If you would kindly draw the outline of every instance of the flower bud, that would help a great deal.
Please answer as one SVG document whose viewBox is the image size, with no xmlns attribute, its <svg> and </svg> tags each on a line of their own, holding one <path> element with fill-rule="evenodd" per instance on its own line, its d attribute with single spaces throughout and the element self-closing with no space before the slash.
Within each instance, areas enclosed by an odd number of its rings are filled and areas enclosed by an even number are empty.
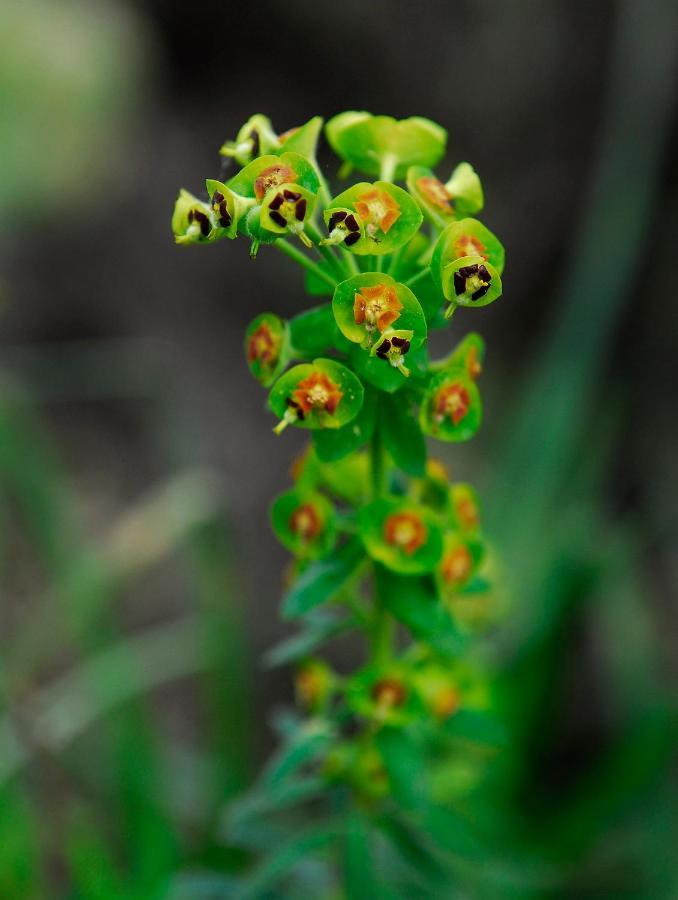
<svg viewBox="0 0 678 900">
<path fill-rule="evenodd" d="M 303 661 L 297 668 L 294 681 L 296 700 L 299 705 L 310 712 L 319 712 L 331 696 L 334 686 L 334 674 L 328 665 L 321 659 L 313 658 Z"/>
<path fill-rule="evenodd" d="M 234 141 L 226 141 L 218 151 L 222 156 L 234 159 L 241 166 L 245 166 L 258 156 L 271 153 L 280 147 L 281 143 L 274 131 L 269 118 L 261 114 L 255 114 L 241 127 Z"/>
<path fill-rule="evenodd" d="M 200 200 L 185 189 L 181 189 L 174 208 L 171 224 L 176 244 L 185 244 L 206 243 L 213 239 L 216 228 L 215 217 L 210 205 Z"/>
</svg>

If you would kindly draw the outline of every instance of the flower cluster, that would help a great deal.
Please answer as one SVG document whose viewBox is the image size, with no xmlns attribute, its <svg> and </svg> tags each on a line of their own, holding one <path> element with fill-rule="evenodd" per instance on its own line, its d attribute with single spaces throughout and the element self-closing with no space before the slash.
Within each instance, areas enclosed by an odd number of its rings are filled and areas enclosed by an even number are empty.
<svg viewBox="0 0 678 900">
<path fill-rule="evenodd" d="M 485 202 L 479 177 L 467 162 L 459 163 L 446 181 L 434 172 L 446 150 L 446 131 L 419 116 L 400 121 L 363 112 L 346 112 L 327 122 L 323 134 L 341 161 L 341 178 L 356 170 L 364 178 L 333 195 L 315 154 L 324 127 L 320 117 L 278 135 L 266 116 L 255 115 L 219 151 L 234 167 L 228 180 L 208 179 L 203 197 L 180 191 L 171 222 L 177 244 L 210 244 L 225 238 L 247 240 L 253 257 L 263 245 L 277 248 L 304 269 L 306 291 L 323 300 L 288 322 L 267 311 L 253 320 L 245 335 L 245 357 L 251 372 L 269 392 L 269 408 L 277 419 L 276 434 L 292 427 L 311 431 L 309 446 L 294 467 L 294 486 L 275 499 L 270 512 L 274 533 L 294 557 L 282 614 L 303 624 L 300 636 L 276 652 L 278 660 L 296 665 L 296 695 L 302 710 L 330 736 L 313 762 L 328 784 L 340 783 L 374 802 L 391 795 L 393 774 L 387 735 L 403 735 L 425 749 L 430 791 L 442 802 L 458 783 L 449 775 L 450 749 L 468 722 L 481 718 L 489 703 L 486 679 L 468 651 L 478 630 L 492 622 L 500 608 L 494 555 L 482 532 L 478 498 L 470 484 L 450 481 L 442 464 L 429 457 L 426 436 L 441 442 L 468 441 L 481 426 L 482 406 L 479 385 L 485 344 L 477 333 L 466 334 L 442 360 L 429 358 L 428 336 L 433 329 L 445 329 L 457 308 L 484 307 L 502 295 L 503 246 L 476 217 Z M 366 637 L 366 661 L 356 672 L 339 674 L 317 655 L 320 645 L 354 628 Z M 465 770 L 470 779 L 481 762 L 474 757 Z"/>
</svg>

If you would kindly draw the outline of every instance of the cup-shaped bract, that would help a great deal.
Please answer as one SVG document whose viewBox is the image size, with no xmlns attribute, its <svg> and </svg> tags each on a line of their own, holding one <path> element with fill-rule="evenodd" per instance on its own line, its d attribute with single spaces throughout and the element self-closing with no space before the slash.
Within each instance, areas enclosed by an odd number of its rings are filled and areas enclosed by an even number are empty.
<svg viewBox="0 0 678 900">
<path fill-rule="evenodd" d="M 434 662 L 427 661 L 416 668 L 412 677 L 413 683 L 426 709 L 435 720 L 445 721 L 459 711 L 463 702 L 463 695 L 462 686 L 455 672 L 448 667 Z"/>
<path fill-rule="evenodd" d="M 315 202 L 315 194 L 296 184 L 284 184 L 268 191 L 261 205 L 260 222 L 263 228 L 277 235 L 284 235 L 288 232 L 300 238 L 307 246 L 311 246 L 311 242 L 304 232 L 304 226 L 312 214 Z"/>
<path fill-rule="evenodd" d="M 354 674 L 349 680 L 346 686 L 346 702 L 349 709 L 378 725 L 402 726 L 413 720 L 420 709 L 419 698 L 412 683 L 412 677 L 410 668 L 396 661 L 386 665 L 368 665 Z"/>
<path fill-rule="evenodd" d="M 479 256 L 469 256 L 460 258 L 446 265 L 443 270 L 442 277 L 442 285 L 443 293 L 449 304 L 444 317 L 449 318 L 458 306 L 467 307 L 481 307 L 489 305 L 501 296 L 503 288 L 499 273 L 490 263 Z"/>
<path fill-rule="evenodd" d="M 446 370 L 461 368 L 474 382 L 482 375 L 485 352 L 485 342 L 479 333 L 471 332 L 463 338 L 444 362 L 443 367 Z"/>
<path fill-rule="evenodd" d="M 421 166 L 412 166 L 407 170 L 406 183 L 409 191 L 418 204 L 425 216 L 437 226 L 443 228 L 456 219 L 457 211 L 453 198 L 442 181 L 440 181 L 431 169 Z"/>
<path fill-rule="evenodd" d="M 476 219 L 466 218 L 449 224 L 440 235 L 434 249 L 431 262 L 431 274 L 440 288 L 444 288 L 443 272 L 448 265 L 463 258 L 472 257 L 478 262 L 482 261 L 490 264 L 499 275 L 503 273 L 505 255 L 503 246 L 491 231 Z"/>
<path fill-rule="evenodd" d="M 426 320 L 422 309 L 416 297 L 410 288 L 384 273 L 368 272 L 353 276 L 338 284 L 335 290 L 332 303 L 332 310 L 339 329 L 348 340 L 365 348 L 372 348 L 384 333 L 393 329 L 403 329 L 411 332 L 410 343 L 415 349 L 423 343 L 427 334 Z"/>
<path fill-rule="evenodd" d="M 318 139 L 321 132 L 324 119 L 319 116 L 315 116 L 303 125 L 289 129 L 278 136 L 281 152 L 296 152 L 308 159 L 315 161 Z"/>
<path fill-rule="evenodd" d="M 381 255 L 395 251 L 409 242 L 417 232 L 423 220 L 423 216 L 415 200 L 403 189 L 388 182 L 378 181 L 373 183 L 363 182 L 357 183 L 331 200 L 324 212 L 324 219 L 329 231 L 329 236 L 325 243 L 338 243 L 343 238 L 344 245 L 353 253 L 360 255 L 374 254 Z"/>
<path fill-rule="evenodd" d="M 213 179 L 207 179 L 206 184 L 216 228 L 228 238 L 236 238 L 238 231 L 238 225 L 241 219 L 255 203 L 253 199 L 240 196 L 234 192 L 223 182 Z"/>
<path fill-rule="evenodd" d="M 449 497 L 450 501 L 450 511 L 451 521 L 455 529 L 466 536 L 475 536 L 479 535 L 481 528 L 480 508 L 477 493 L 471 485 L 463 482 L 455 482 L 450 487 Z"/>
<path fill-rule="evenodd" d="M 282 375 L 274 385 L 269 396 L 269 406 L 281 421 L 275 429 L 277 434 L 290 424 L 304 429 L 339 428 L 353 419 L 361 409 L 364 396 L 364 389 L 360 381 L 349 368 L 333 360 L 320 358 L 313 361 L 295 366 Z"/>
<path fill-rule="evenodd" d="M 394 572 L 407 575 L 417 575 L 433 571 L 440 560 L 442 553 L 442 533 L 438 519 L 428 508 L 407 500 L 393 497 L 377 499 L 363 508 L 359 515 L 359 529 L 360 535 L 370 556 Z"/>
<path fill-rule="evenodd" d="M 336 514 L 333 504 L 322 494 L 313 490 L 294 488 L 276 497 L 271 507 L 271 522 L 276 537 L 290 552 L 303 559 L 316 559 L 325 556 L 333 549 L 336 542 Z"/>
<path fill-rule="evenodd" d="M 285 152 L 278 156 L 271 154 L 259 157 L 246 166 L 227 182 L 227 186 L 237 194 L 254 199 L 261 203 L 269 191 L 280 186 L 293 184 L 313 194 L 317 193 L 320 183 L 314 164 L 297 152 Z"/>
<path fill-rule="evenodd" d="M 269 118 L 262 114 L 255 114 L 240 128 L 236 137 L 233 141 L 225 141 L 218 152 L 223 156 L 234 159 L 241 166 L 245 166 L 258 156 L 274 152 L 280 145 L 280 141 L 273 128 Z"/>
<path fill-rule="evenodd" d="M 409 166 L 416 165 L 434 167 L 444 155 L 447 136 L 445 129 L 428 119 L 419 116 L 398 120 L 388 116 L 376 116 L 366 112 L 349 111 L 335 116 L 326 125 L 327 139 L 333 149 L 348 167 L 357 169 L 367 174 L 380 176 L 386 180 L 403 179 Z"/>
<path fill-rule="evenodd" d="M 456 442 L 469 440 L 477 432 L 482 420 L 482 405 L 480 396 L 476 383 L 461 370 L 453 369 L 449 371 L 443 371 L 433 378 L 428 386 L 420 407 L 420 423 L 424 433 L 443 441 Z"/>
<path fill-rule="evenodd" d="M 269 387 L 281 373 L 287 364 L 290 356 L 289 333 L 289 325 L 274 313 L 263 313 L 256 317 L 247 328 L 245 338 L 245 350 L 246 360 L 251 373 L 264 387 Z"/>
<path fill-rule="evenodd" d="M 299 663 L 296 669 L 294 683 L 296 700 L 299 705 L 310 712 L 319 712 L 326 704 L 332 694 L 336 684 L 336 678 L 334 673 L 324 660 L 317 658 L 308 658 Z"/>
<path fill-rule="evenodd" d="M 446 191 L 452 198 L 456 212 L 459 217 L 472 216 L 481 211 L 484 205 L 484 194 L 481 181 L 474 169 L 468 162 L 461 162 L 454 170 L 450 178 L 445 184 Z"/>
<path fill-rule="evenodd" d="M 483 547 L 482 542 L 456 531 L 447 531 L 444 536 L 443 553 L 440 561 L 435 571 L 436 582 L 441 596 L 445 597 L 462 589 L 469 581 L 476 571 L 482 559 L 483 553 Z"/>
<path fill-rule="evenodd" d="M 216 220 L 210 205 L 199 199 L 185 189 L 181 189 L 174 206 L 171 224 L 176 244 L 185 245 L 213 242 L 216 229 Z M 221 236 L 225 236 L 225 230 Z"/>
</svg>

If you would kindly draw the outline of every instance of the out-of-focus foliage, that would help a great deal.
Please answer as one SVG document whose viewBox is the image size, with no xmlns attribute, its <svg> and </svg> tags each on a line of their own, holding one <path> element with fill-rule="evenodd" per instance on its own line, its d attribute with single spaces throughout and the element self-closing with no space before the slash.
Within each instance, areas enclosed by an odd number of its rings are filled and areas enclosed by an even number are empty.
<svg viewBox="0 0 678 900">
<path fill-rule="evenodd" d="M 139 100 L 140 76 L 148 64 L 149 45 L 133 13 L 120 4 L 101 0 L 91 4 L 82 0 L 3 0 L 0 16 L 0 222 L 8 220 L 34 222 L 63 209 L 105 202 L 105 193 L 113 176 L 121 176 L 119 165 L 130 120 L 128 115 Z"/>
</svg>

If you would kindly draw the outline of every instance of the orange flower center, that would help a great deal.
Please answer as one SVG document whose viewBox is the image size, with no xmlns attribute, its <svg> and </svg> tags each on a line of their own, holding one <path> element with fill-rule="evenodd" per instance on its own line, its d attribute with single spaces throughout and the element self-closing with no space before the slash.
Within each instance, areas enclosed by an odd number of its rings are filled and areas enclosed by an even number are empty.
<svg viewBox="0 0 678 900">
<path fill-rule="evenodd" d="M 464 386 L 460 384 L 453 384 L 441 388 L 438 392 L 435 403 L 435 417 L 438 421 L 442 421 L 447 415 L 456 426 L 467 414 L 470 407 L 470 398 L 468 392 Z"/>
<path fill-rule="evenodd" d="M 397 547 L 410 556 L 417 550 L 425 543 L 427 536 L 427 530 L 424 524 L 418 516 L 411 513 L 396 513 L 387 517 L 384 523 L 384 535 L 387 543 Z"/>
<path fill-rule="evenodd" d="M 454 246 L 457 257 L 480 256 L 486 260 L 488 259 L 485 245 L 475 236 L 468 234 L 463 234 L 455 241 Z"/>
<path fill-rule="evenodd" d="M 306 378 L 300 381 L 292 395 L 292 400 L 303 416 L 314 410 L 323 411 L 333 415 L 343 395 L 338 385 L 334 382 L 323 372 L 314 372 Z"/>
<path fill-rule="evenodd" d="M 265 365 L 271 365 L 276 362 L 278 354 L 278 341 L 272 333 L 270 327 L 265 323 L 261 323 L 249 337 L 247 347 L 247 360 L 251 364 L 257 361 Z"/>
<path fill-rule="evenodd" d="M 287 183 L 296 182 L 298 178 L 297 174 L 288 166 L 280 164 L 276 164 L 262 170 L 254 183 L 255 196 L 258 200 L 262 200 L 268 191 L 272 188 Z"/>
<path fill-rule="evenodd" d="M 365 224 L 368 235 L 374 238 L 377 228 L 386 234 L 401 215 L 399 204 L 385 191 L 374 188 L 358 196 L 355 202 L 356 211 Z"/>
<path fill-rule="evenodd" d="M 452 197 L 442 182 L 434 177 L 427 176 L 419 178 L 416 182 L 416 186 L 420 192 L 431 203 L 446 214 L 454 214 L 454 209 L 451 203 Z"/>
<path fill-rule="evenodd" d="M 322 529 L 322 522 L 314 506 L 309 503 L 301 505 L 294 510 L 289 519 L 289 526 L 291 531 L 305 541 L 310 541 L 317 537 Z"/>
<path fill-rule="evenodd" d="M 371 693 L 372 699 L 382 708 L 391 708 L 401 706 L 405 701 L 407 694 L 405 687 L 400 681 L 394 678 L 385 678 L 376 682 L 373 687 Z"/>
<path fill-rule="evenodd" d="M 318 673 L 311 668 L 305 668 L 298 672 L 295 679 L 295 687 L 299 703 L 304 706 L 310 707 L 314 705 L 320 697 L 322 689 L 322 681 Z"/>
<path fill-rule="evenodd" d="M 399 318 L 402 305 L 393 286 L 382 284 L 371 286 L 363 287 L 360 292 L 354 295 L 354 321 L 359 325 L 364 325 L 368 331 L 373 331 L 376 327 L 381 332 L 385 331 Z"/>
<path fill-rule="evenodd" d="M 468 548 L 464 544 L 456 547 L 446 554 L 442 562 L 441 569 L 444 580 L 449 584 L 453 586 L 463 583 L 468 577 L 472 570 L 473 562 L 471 554 Z"/>
</svg>

